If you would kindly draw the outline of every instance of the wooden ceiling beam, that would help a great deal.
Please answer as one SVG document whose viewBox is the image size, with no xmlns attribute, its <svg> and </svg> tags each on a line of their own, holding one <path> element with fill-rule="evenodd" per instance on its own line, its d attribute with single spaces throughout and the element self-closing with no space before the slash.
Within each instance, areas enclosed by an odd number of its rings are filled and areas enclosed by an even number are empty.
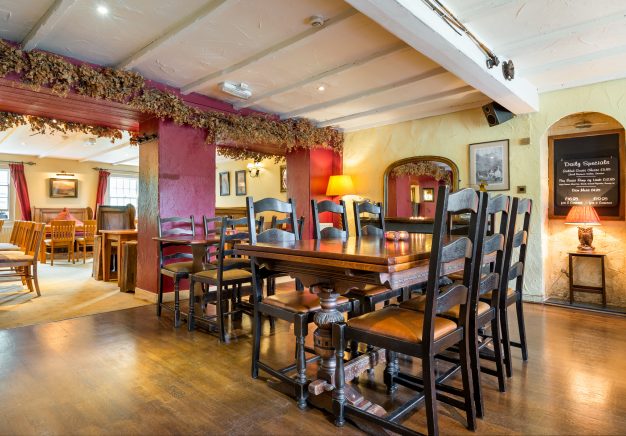
<svg viewBox="0 0 626 436">
<path fill-rule="evenodd" d="M 79 160 L 79 162 L 93 161 L 93 159 L 102 155 L 130 146 L 130 142 L 129 141 L 125 141 L 125 142 L 119 144 L 105 150 L 102 150 L 96 153 L 87 156 Z"/>
<path fill-rule="evenodd" d="M 348 3 L 375 21 L 419 52 L 428 57 L 467 83 L 516 114 L 534 112 L 539 109 L 539 99 L 537 89 L 518 75 L 514 80 L 508 81 L 503 77 L 502 69 L 498 67 L 488 69 L 486 65 L 486 56 L 467 36 L 458 33 L 424 2 L 412 0 L 347 0 Z"/>
<path fill-rule="evenodd" d="M 302 41 L 318 32 L 323 31 L 357 14 L 356 10 L 350 8 L 345 11 L 325 21 L 324 25 L 316 27 L 312 27 L 298 34 L 277 43 L 241 61 L 223 69 L 204 76 L 182 87 L 181 90 L 185 94 L 197 91 L 210 81 L 246 67 L 266 57 L 277 53 L 293 45 Z"/>
<path fill-rule="evenodd" d="M 54 28 L 67 12 L 76 2 L 76 0 L 55 0 L 45 13 L 33 27 L 22 41 L 21 43 L 25 51 L 29 51 L 37 47 Z"/>
<path fill-rule="evenodd" d="M 294 90 L 298 89 L 327 77 L 341 73 L 350 69 L 365 65 L 371 62 L 385 57 L 403 50 L 410 49 L 405 43 L 399 43 L 356 60 L 308 77 L 300 81 L 278 88 L 269 91 L 265 93 L 252 98 L 244 102 L 234 104 L 235 109 L 239 109 L 249 107 L 259 102 L 274 96 Z"/>
<path fill-rule="evenodd" d="M 132 54 L 117 64 L 116 68 L 123 69 L 130 69 L 138 64 L 153 52 L 174 38 L 179 36 L 205 18 L 213 13 L 225 4 L 228 0 L 212 0 L 201 8 L 190 15 L 184 18 L 155 39 Z"/>
<path fill-rule="evenodd" d="M 285 114 L 281 115 L 281 119 L 285 119 L 325 109 L 334 106 L 363 98 L 392 90 L 405 86 L 423 81 L 433 77 L 448 73 L 443 67 L 438 67 L 417 75 L 378 87 L 369 89 L 332 100 L 307 106 L 290 112 Z"/>
<path fill-rule="evenodd" d="M 365 111 L 344 116 L 328 120 L 318 123 L 318 127 L 336 126 L 343 122 L 349 121 L 355 119 L 361 118 L 372 115 L 386 112 L 400 108 L 410 106 L 421 104 L 456 95 L 467 93 L 479 92 L 469 85 L 465 85 L 460 87 L 445 91 L 432 94 L 409 100 L 399 102 Z"/>
<path fill-rule="evenodd" d="M 135 157 L 128 158 L 118 161 L 112 163 L 112 165 L 119 165 L 124 164 L 129 162 L 134 161 L 139 159 L 139 156 L 133 156 Z"/>
</svg>

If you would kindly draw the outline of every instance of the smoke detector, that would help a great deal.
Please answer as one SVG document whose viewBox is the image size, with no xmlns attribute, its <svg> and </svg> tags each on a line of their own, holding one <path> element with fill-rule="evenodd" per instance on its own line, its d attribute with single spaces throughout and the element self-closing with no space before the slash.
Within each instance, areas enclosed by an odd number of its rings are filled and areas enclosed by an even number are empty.
<svg viewBox="0 0 626 436">
<path fill-rule="evenodd" d="M 309 18 L 309 24 L 313 27 L 320 27 L 324 25 L 325 24 L 325 20 L 323 16 L 318 15 L 314 15 Z"/>
<path fill-rule="evenodd" d="M 239 98 L 247 100 L 252 96 L 252 92 L 247 84 L 242 82 L 240 83 L 236 83 L 225 81 L 220 84 L 220 90 L 225 93 L 235 96 Z"/>
</svg>

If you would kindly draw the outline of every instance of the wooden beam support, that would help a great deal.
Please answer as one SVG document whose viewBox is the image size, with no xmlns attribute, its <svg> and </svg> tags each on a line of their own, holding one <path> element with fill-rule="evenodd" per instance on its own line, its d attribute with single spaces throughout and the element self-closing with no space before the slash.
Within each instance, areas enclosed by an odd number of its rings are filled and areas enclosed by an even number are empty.
<svg viewBox="0 0 626 436">
<path fill-rule="evenodd" d="M 112 163 L 112 165 L 119 165 L 124 164 L 129 162 L 138 160 L 139 158 L 138 154 L 137 156 L 132 157 L 130 158 L 126 158 L 122 160 L 118 161 Z"/>
<path fill-rule="evenodd" d="M 228 0 L 212 0 L 201 8 L 190 15 L 184 18 L 155 39 L 117 64 L 117 68 L 122 69 L 129 69 L 137 65 L 151 53 L 167 42 L 183 33 L 211 14 L 226 3 Z"/>
<path fill-rule="evenodd" d="M 239 109 L 251 106 L 261 101 L 271 97 L 277 95 L 296 89 L 301 88 L 311 83 L 316 82 L 330 76 L 335 75 L 350 69 L 368 64 L 368 63 L 409 48 L 406 44 L 400 43 L 381 50 L 362 58 L 344 64 L 306 78 L 298 82 L 294 83 L 272 90 L 243 102 L 234 104 L 235 109 Z"/>
<path fill-rule="evenodd" d="M 46 36 L 50 33 L 70 8 L 75 4 L 76 0 L 55 0 L 53 4 L 48 9 L 26 36 L 21 43 L 25 51 L 29 51 L 37 47 L 38 44 L 43 41 Z"/>
<path fill-rule="evenodd" d="M 0 140 L 0 144 L 4 143 L 5 141 L 17 131 L 18 127 L 17 126 L 10 129 L 8 129 Z"/>
<path fill-rule="evenodd" d="M 443 74 L 448 73 L 443 67 L 438 67 L 417 75 L 412 76 L 408 78 L 378 87 L 369 89 L 332 100 L 329 101 L 311 105 L 281 115 L 281 119 L 285 119 L 320 110 L 369 96 L 388 91 L 415 83 Z"/>
<path fill-rule="evenodd" d="M 323 26 L 316 27 L 312 27 L 302 32 L 267 48 L 239 62 L 221 70 L 211 73 L 184 86 L 180 89 L 184 93 L 190 93 L 199 90 L 208 82 L 229 73 L 239 70 L 260 60 L 268 56 L 279 52 L 301 41 L 318 32 L 323 31 L 357 14 L 356 10 L 350 8 L 345 11 L 332 18 L 327 19 Z"/>
<path fill-rule="evenodd" d="M 121 143 L 110 148 L 105 150 L 100 151 L 91 155 L 89 155 L 79 160 L 79 162 L 83 162 L 90 161 L 97 157 L 108 153 L 114 151 L 124 148 L 130 145 L 130 144 L 129 140 L 125 142 Z"/>
<path fill-rule="evenodd" d="M 467 37 L 458 33 L 422 1 L 406 0 L 347 0 L 347 2 L 385 28 L 390 32 L 467 83 L 516 114 L 534 112 L 539 109 L 539 99 L 537 90 L 527 81 L 519 77 L 511 81 L 504 80 L 501 68 L 487 69 L 485 54 Z"/>
<path fill-rule="evenodd" d="M 325 122 L 318 123 L 318 127 L 325 127 L 339 124 L 339 123 L 389 111 L 408 106 L 416 105 L 456 95 L 478 91 L 470 86 L 466 85 L 464 86 L 441 92 L 405 101 L 399 102 L 384 106 L 353 114 L 324 121 Z"/>
</svg>

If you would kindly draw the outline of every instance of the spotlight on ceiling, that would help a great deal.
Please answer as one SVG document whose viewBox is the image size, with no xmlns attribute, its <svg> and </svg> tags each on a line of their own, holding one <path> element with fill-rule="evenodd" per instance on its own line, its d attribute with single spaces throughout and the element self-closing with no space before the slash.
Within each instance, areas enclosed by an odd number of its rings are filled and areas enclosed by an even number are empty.
<svg viewBox="0 0 626 436">
<path fill-rule="evenodd" d="M 326 86 L 324 84 L 320 84 L 319 86 L 318 84 L 317 90 L 320 92 L 324 92 L 326 90 Z"/>
<path fill-rule="evenodd" d="M 239 98 L 247 100 L 252 96 L 252 92 L 247 84 L 242 82 L 240 83 L 236 83 L 225 81 L 220 84 L 220 90 L 225 93 L 235 96 Z"/>
<path fill-rule="evenodd" d="M 99 5 L 97 8 L 97 12 L 101 15 L 106 15 L 109 13 L 109 9 L 105 6 L 103 5 Z"/>
<path fill-rule="evenodd" d="M 91 146 L 95 146 L 97 142 L 97 139 L 94 137 L 90 137 L 85 141 L 84 146 L 91 147 Z"/>
</svg>

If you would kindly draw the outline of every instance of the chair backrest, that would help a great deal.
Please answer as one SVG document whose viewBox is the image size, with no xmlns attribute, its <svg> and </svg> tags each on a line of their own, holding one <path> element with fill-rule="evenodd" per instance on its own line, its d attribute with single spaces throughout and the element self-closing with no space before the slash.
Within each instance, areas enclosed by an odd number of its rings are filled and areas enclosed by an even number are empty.
<svg viewBox="0 0 626 436">
<path fill-rule="evenodd" d="M 86 242 L 93 242 L 95 238 L 95 236 L 97 232 L 97 221 L 95 220 L 87 220 L 83 222 L 83 236 Z"/>
<path fill-rule="evenodd" d="M 280 219 L 274 215 L 270 223 L 270 228 L 280 228 L 286 226 L 290 226 L 290 217 L 288 216 L 284 218 Z M 305 217 L 302 216 L 297 219 L 298 230 L 301 238 L 304 226 Z M 261 215 L 260 219 L 263 220 L 263 218 Z"/>
<path fill-rule="evenodd" d="M 96 213 L 97 229 L 100 230 L 110 230 L 133 229 L 135 228 L 135 207 L 131 204 L 124 206 L 98 205 Z"/>
<path fill-rule="evenodd" d="M 0 220 L 0 230 L 2 230 L 5 220 Z"/>
<path fill-rule="evenodd" d="M 355 219 L 356 235 L 357 237 L 366 236 L 383 236 L 385 232 L 384 211 L 381 203 L 372 203 L 368 201 L 353 203 Z M 372 222 L 362 226 L 361 221 L 361 213 L 368 213 Z"/>
<path fill-rule="evenodd" d="M 36 263 L 38 259 L 39 254 L 42 242 L 43 242 L 45 231 L 45 223 L 33 223 L 32 229 L 29 241 L 25 249 L 25 254 L 32 255 L 33 257 L 33 262 Z"/>
<path fill-rule="evenodd" d="M 23 221 L 20 227 L 20 233 L 18 237 L 16 245 L 18 245 L 22 251 L 25 251 L 32 235 L 32 231 L 35 223 L 31 221 Z"/>
<path fill-rule="evenodd" d="M 19 220 L 15 220 L 17 221 L 14 221 L 12 231 L 10 236 L 9 241 L 11 244 L 18 245 L 17 242 L 17 238 L 20 231 L 20 228 L 23 222 Z"/>
<path fill-rule="evenodd" d="M 291 198 L 287 202 L 272 198 L 265 198 L 255 202 L 252 197 L 247 197 L 246 199 L 248 226 L 250 233 L 250 243 L 253 244 L 257 242 L 270 242 L 293 241 L 300 239 L 300 235 L 298 221 L 296 217 L 296 208 L 295 203 Z M 257 233 L 255 224 L 256 222 L 256 214 L 264 212 L 275 212 L 287 214 L 289 230 L 274 228 L 267 229 Z"/>
<path fill-rule="evenodd" d="M 514 197 L 511 206 L 509 221 L 508 226 L 503 269 L 504 271 L 500 284 L 500 293 L 501 303 L 503 303 L 507 294 L 508 285 L 511 280 L 516 280 L 514 291 L 521 294 L 523 289 L 523 283 L 525 271 L 525 262 L 527 251 L 528 236 L 532 209 L 532 200 L 527 198 L 522 198 Z M 516 256 L 517 260 L 513 262 Z"/>
<path fill-rule="evenodd" d="M 480 265 L 475 260 L 476 247 L 483 243 L 484 229 L 486 218 L 487 194 L 483 192 L 477 192 L 472 189 L 464 189 L 451 194 L 448 186 L 440 186 L 437 199 L 434 228 L 432 238 L 428 277 L 426 288 L 426 297 L 425 318 L 422 332 L 424 341 L 428 340 L 432 341 L 434 337 L 434 323 L 436 314 L 445 310 L 457 304 L 461 305 L 461 314 L 459 319 L 462 326 L 468 321 L 468 306 L 470 301 L 473 272 L 475 267 Z M 447 222 L 451 214 L 466 213 L 470 215 L 469 231 L 467 236 L 461 236 L 449 239 L 447 235 Z M 463 261 L 463 282 L 440 287 L 440 278 L 444 272 L 446 264 L 457 263 Z"/>
<path fill-rule="evenodd" d="M 329 200 L 317 201 L 313 199 L 311 200 L 312 208 L 312 214 L 314 230 L 314 239 L 322 239 L 341 238 L 345 239 L 349 236 L 347 210 L 347 208 L 344 200 L 340 200 L 339 204 Z M 320 220 L 319 213 L 327 212 L 333 214 L 333 219 L 335 214 L 340 216 L 341 224 L 341 228 L 331 227 L 326 227 L 320 230 Z"/>
<path fill-rule="evenodd" d="M 72 220 L 55 220 L 50 223 L 51 225 L 50 235 L 53 242 L 70 242 L 74 241 L 75 235 L 75 230 L 76 222 Z"/>
<path fill-rule="evenodd" d="M 159 237 L 174 236 L 195 236 L 195 225 L 194 216 L 190 215 L 189 217 L 168 217 L 164 218 L 159 216 L 157 218 Z"/>
<path fill-rule="evenodd" d="M 219 230 L 220 240 L 217 252 L 209 253 L 208 256 L 217 258 L 218 275 L 218 281 L 222 281 L 223 272 L 229 270 L 250 267 L 250 260 L 236 255 L 234 248 L 235 242 L 244 242 L 249 240 L 251 234 L 247 231 L 248 217 L 234 219 L 226 217 L 220 217 L 221 225 Z M 230 261 L 227 263 L 223 262 L 227 257 Z M 240 262 L 236 261 L 240 258 Z"/>
</svg>

